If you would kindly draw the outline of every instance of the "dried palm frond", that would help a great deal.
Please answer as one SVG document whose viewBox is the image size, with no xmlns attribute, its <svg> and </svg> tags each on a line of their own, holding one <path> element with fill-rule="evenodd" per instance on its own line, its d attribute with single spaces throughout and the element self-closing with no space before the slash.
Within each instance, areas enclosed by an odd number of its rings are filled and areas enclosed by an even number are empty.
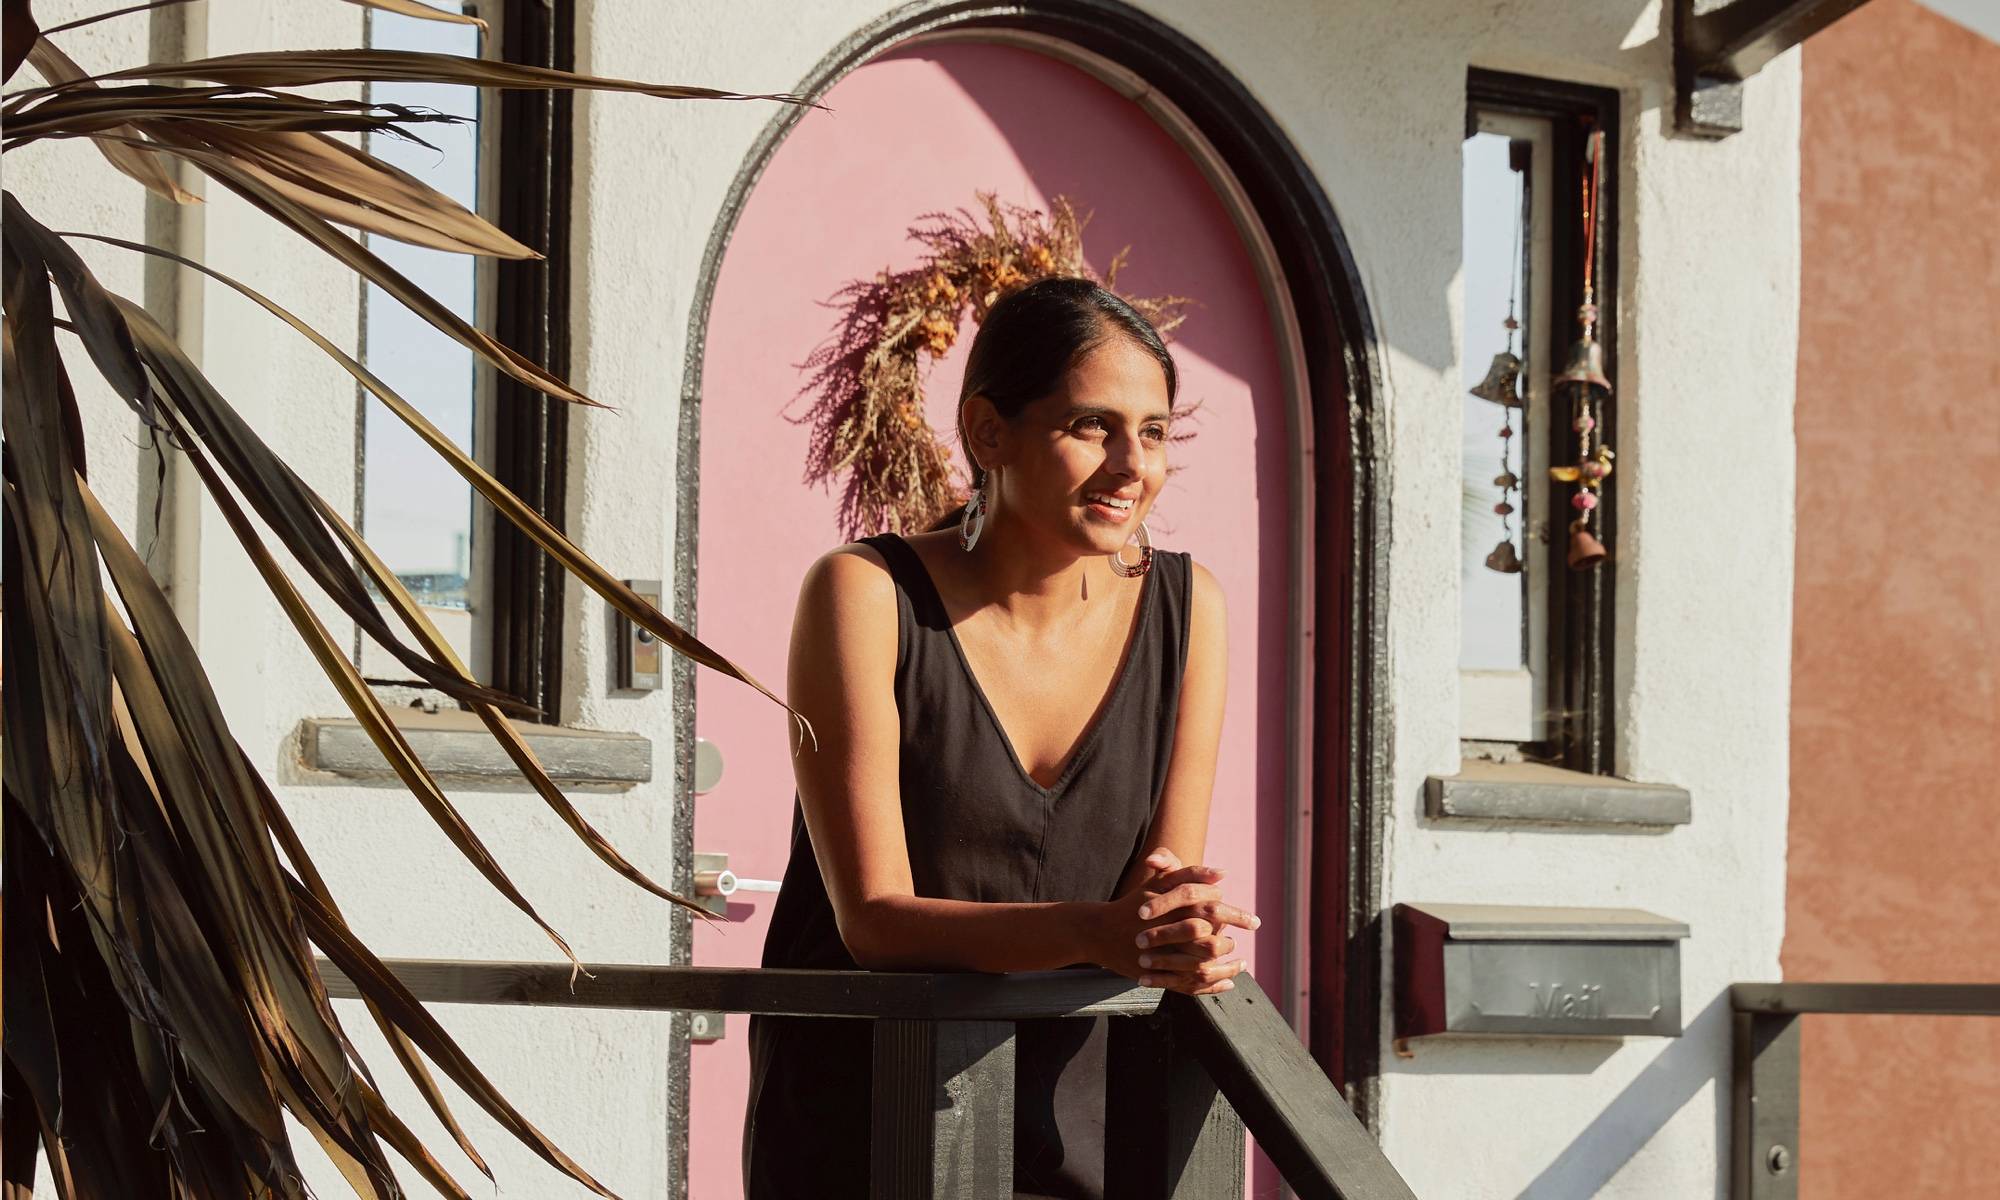
<svg viewBox="0 0 2000 1200">
<path fill-rule="evenodd" d="M 153 63 L 94 76 L 97 81 L 144 79 L 186 79 L 245 88 L 300 87 L 333 83 L 386 82 L 437 83 L 512 89 L 555 90 L 587 89 L 638 93 L 665 99 L 800 100 L 788 94 L 747 95 L 705 87 L 674 85 L 582 75 L 556 69 L 422 51 L 379 49 L 333 49 L 250 52 L 176 63 Z M 42 90 L 61 91 L 76 84 L 62 84 Z"/>
<path fill-rule="evenodd" d="M 445 1196 L 468 1196 L 389 1105 L 337 1019 L 314 963 L 321 952 L 355 982 L 404 1073 L 477 1170 L 492 1174 L 448 1107 L 434 1068 L 542 1158 L 599 1195 L 611 1194 L 518 1112 L 351 930 L 304 843 L 228 727 L 198 655 L 149 570 L 90 488 L 83 423 L 57 334 L 75 335 L 97 374 L 180 453 L 330 681 L 421 806 L 490 884 L 570 954 L 439 787 L 279 559 L 289 554 L 310 584 L 417 678 L 478 714 L 532 787 L 583 843 L 615 872 L 668 902 L 688 903 L 635 868 L 576 811 L 505 716 L 526 706 L 474 679 L 403 585 L 339 513 L 273 451 L 149 312 L 104 287 L 70 243 L 85 239 L 159 257 L 221 281 L 321 348 L 458 471 L 507 520 L 629 618 L 684 656 L 777 697 L 626 587 L 429 423 L 412 403 L 302 320 L 252 289 L 170 251 L 87 232 L 55 233 L 9 193 L 0 198 L 0 288 L 4 288 L 4 648 L 5 1094 L 0 1133 L 8 1200 L 32 1190 L 36 1146 L 44 1151 L 58 1195 L 93 1200 L 144 1196 L 305 1197 L 284 1116 L 306 1128 L 361 1197 L 400 1197 L 388 1150 Z M 336 225 L 442 251 L 521 259 L 535 252 L 419 180 L 328 134 L 359 131 L 411 138 L 448 115 L 281 90 L 323 83 L 400 80 L 541 89 L 591 87 L 669 98 L 743 98 L 727 92 L 612 80 L 435 54 L 335 50 L 253 54 L 87 75 L 40 32 L 25 2 L 4 2 L 6 74 L 31 61 L 47 83 L 11 93 L 0 110 L 8 154 L 51 140 L 90 138 L 117 169 L 166 199 L 193 202 L 174 172 L 184 162 L 352 268 L 498 370 L 543 393 L 586 406 L 596 402 L 453 314 Z M 387 12 L 479 23 L 411 0 L 352 0 Z"/>
</svg>

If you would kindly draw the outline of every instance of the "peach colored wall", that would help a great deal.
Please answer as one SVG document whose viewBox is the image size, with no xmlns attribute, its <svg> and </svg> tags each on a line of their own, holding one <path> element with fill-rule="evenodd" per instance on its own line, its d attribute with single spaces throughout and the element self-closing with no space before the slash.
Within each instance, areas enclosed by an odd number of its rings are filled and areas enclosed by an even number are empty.
<svg viewBox="0 0 2000 1200">
<path fill-rule="evenodd" d="M 1802 268 L 1797 401 L 1797 528 L 1787 929 L 1782 963 L 1788 980 L 2000 981 L 2000 837 L 1995 820 L 2000 764 L 2000 175 L 2000 46 L 1907 0 L 1876 0 L 1809 42 L 1804 51 L 1801 202 Z M 1990 1195 L 2000 1165 L 2000 1019 L 1817 1018 L 1805 1023 L 1800 1193 L 1811 1199 Z"/>
</svg>

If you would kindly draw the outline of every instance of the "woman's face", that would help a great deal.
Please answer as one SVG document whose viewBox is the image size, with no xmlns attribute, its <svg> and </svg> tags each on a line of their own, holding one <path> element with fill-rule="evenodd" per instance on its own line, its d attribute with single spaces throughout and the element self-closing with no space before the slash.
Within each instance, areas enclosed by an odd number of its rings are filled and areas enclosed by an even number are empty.
<svg viewBox="0 0 2000 1200">
<path fill-rule="evenodd" d="M 1054 393 L 1027 406 L 1014 420 L 1002 422 L 996 477 L 999 506 L 1031 527 L 1084 553 L 1114 553 L 1134 539 L 1165 478 L 1170 403 L 1164 371 L 1152 355 L 1126 337 L 1113 335 L 1077 362 Z"/>
</svg>

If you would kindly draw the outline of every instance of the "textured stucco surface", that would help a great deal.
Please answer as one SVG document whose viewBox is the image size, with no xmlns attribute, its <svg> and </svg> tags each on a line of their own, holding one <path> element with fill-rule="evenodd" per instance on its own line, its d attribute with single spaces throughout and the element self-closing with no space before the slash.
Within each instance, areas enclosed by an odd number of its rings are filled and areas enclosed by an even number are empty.
<svg viewBox="0 0 2000 1200">
<path fill-rule="evenodd" d="M 1746 89 L 1746 132 L 1720 145 L 1672 139 L 1667 18 L 1657 5 L 1515 6 L 1342 9 L 1326 15 L 1312 120 L 1279 109 L 1324 178 L 1359 258 L 1386 348 L 1389 382 L 1394 785 L 1386 861 L 1387 900 L 1634 905 L 1689 922 L 1681 974 L 1687 1035 L 1671 1042 L 1421 1045 L 1409 1060 L 1385 1055 L 1381 1126 L 1387 1150 L 1420 1195 L 1487 1197 L 1715 1195 L 1727 1090 L 1726 984 L 1775 974 L 1782 912 L 1793 360 L 1797 279 L 1796 55 L 1779 59 Z M 1463 70 L 1471 64 L 1618 86 L 1622 99 L 1619 489 L 1617 763 L 1620 774 L 1689 789 L 1694 822 L 1660 836 L 1448 829 L 1421 818 L 1423 775 L 1456 769 L 1456 529 L 1457 163 Z M 1296 48 L 1298 31 L 1263 31 Z"/>
<path fill-rule="evenodd" d="M 1991 789 L 2000 765 L 2000 554 L 2000 373 L 1993 334 L 2000 324 L 2000 126 L 1991 102 L 2000 81 L 2000 45 L 1906 0 L 1881 0 L 1805 48 L 1801 145 L 1803 269 L 1798 408 L 1798 526 L 1785 977 L 1806 980 L 2000 982 L 2000 881 Z M 1885 1195 L 1976 1195 L 2000 1174 L 2000 1021 L 1809 1017 L 1804 1027 L 1800 1195 L 1816 1200 Z"/>
<path fill-rule="evenodd" d="M 1393 526 L 1388 606 L 1392 767 L 1385 900 L 1631 905 L 1689 922 L 1682 978 L 1689 1033 L 1678 1041 L 1423 1047 L 1407 1061 L 1385 1054 L 1380 1127 L 1388 1151 L 1421 1196 L 1715 1196 L 1728 1062 L 1721 990 L 1731 981 L 1776 976 L 1783 912 L 1791 592 L 1792 418 L 1798 277 L 1798 56 L 1781 57 L 1748 86 L 1745 133 L 1718 145 L 1672 139 L 1667 18 L 1658 0 L 1375 3 L 1298 0 L 1253 9 L 1191 0 L 1145 4 L 1238 71 L 1318 172 L 1353 246 L 1383 349 L 1388 415 L 1380 482 Z M 1621 275 L 1618 759 L 1622 774 L 1690 789 L 1694 824 L 1656 835 L 1442 829 L 1422 818 L 1423 779 L 1457 769 L 1459 160 L 1465 70 L 1472 64 L 1617 87 L 1624 98 Z M 675 520 L 675 412 L 690 305 L 703 247 L 730 183 L 771 108 L 596 95 L 579 99 L 573 379 L 618 410 L 573 422 L 569 529 L 616 574 L 670 579 Z M 276 779 L 357 929 L 385 954 L 553 958 L 553 947 L 477 879 L 395 789 L 308 784 L 291 767 L 287 740 L 300 718 L 340 709 L 210 510 L 191 546 L 197 632 L 242 741 Z M 443 1018 L 540 1125 L 614 1188 L 634 1197 L 666 1194 L 665 1022 L 646 1016 L 444 1009 Z M 790 89 L 838 41 L 886 11 L 872 0 L 658 6 L 638 0 L 595 0 L 577 9 L 580 70 L 769 92 Z M 352 504 L 353 387 L 307 348 L 214 287 L 199 287 L 192 338 L 227 395 L 337 504 Z M 664 960 L 667 913 L 595 864 L 527 794 L 457 794 L 525 892 L 589 959 Z M 636 699 L 609 691 L 604 606 L 572 588 L 565 720 L 643 734 L 663 750 L 651 784 L 581 804 L 645 870 L 667 873 L 671 716 L 665 692 Z M 225 197 L 198 215 L 186 242 L 346 340 L 355 328 L 355 283 Z M 361 19 L 353 6 L 217 0 L 189 52 L 355 43 Z M 461 1104 L 468 1127 L 512 1196 L 550 1197 L 580 1193 Z M 417 1125 L 461 1179 L 477 1177 L 426 1119 Z M 389 1063 L 354 1012 L 355 1034 L 400 1102 Z M 309 1177 L 328 1196 L 343 1187 L 323 1163 Z"/>
</svg>

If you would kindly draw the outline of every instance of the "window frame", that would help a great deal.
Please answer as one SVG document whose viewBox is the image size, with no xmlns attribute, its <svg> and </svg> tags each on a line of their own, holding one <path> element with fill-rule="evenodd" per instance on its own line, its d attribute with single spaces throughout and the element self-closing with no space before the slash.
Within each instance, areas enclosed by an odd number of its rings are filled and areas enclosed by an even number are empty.
<svg viewBox="0 0 2000 1200">
<path fill-rule="evenodd" d="M 565 91 L 502 90 L 481 94 L 476 208 L 493 224 L 543 256 L 538 260 L 475 260 L 473 321 L 498 340 L 561 377 L 569 368 L 569 250 L 573 104 Z M 565 571 L 519 529 L 470 496 L 473 536 L 465 595 L 474 618 L 470 665 L 474 674 L 531 709 L 523 718 L 553 724 L 561 720 Z M 566 528 L 567 404 L 515 380 L 474 357 L 472 453 L 481 465 L 558 529 Z M 568 70 L 573 64 L 573 22 L 567 6 L 547 6 L 539 0 L 491 0 L 499 19 L 490 19 L 480 48 L 483 58 Z M 413 679 L 368 678 L 400 707 L 414 693 L 420 706 L 435 710 L 442 698 Z M 368 486 L 364 426 L 358 419 L 355 442 L 357 511 Z M 481 16 L 479 0 L 466 0 L 460 11 Z M 356 630 L 355 662 L 363 663 L 362 635 Z M 364 286 L 361 321 L 365 348 L 367 297 Z"/>
<path fill-rule="evenodd" d="M 1519 348 L 1525 366 L 1521 376 L 1522 406 L 1518 410 L 1519 444 L 1508 449 L 1520 453 L 1519 473 L 1524 480 L 1544 479 L 1554 445 L 1543 436 L 1553 422 L 1551 389 L 1552 361 L 1535 336 L 1555 325 L 1549 285 L 1553 272 L 1548 253 L 1555 225 L 1550 207 L 1553 194 L 1553 127 L 1548 121 L 1493 109 L 1473 109 L 1468 115 L 1468 142 L 1473 131 L 1529 141 L 1533 151 L 1523 192 L 1524 206 L 1516 218 L 1530 221 L 1520 242 L 1522 295 L 1517 298 L 1525 336 Z M 1461 625 L 1460 706 L 1462 740 L 1490 744 L 1536 744 L 1545 738 L 1493 732 L 1495 727 L 1525 722 L 1534 726 L 1548 710 L 1547 594 L 1544 564 L 1536 560 L 1518 577 L 1524 627 L 1518 629 L 1521 667 L 1508 671 L 1464 666 L 1466 632 Z M 1544 511 L 1545 492 L 1523 488 L 1519 496 L 1519 536 L 1524 547 L 1531 545 L 1536 521 L 1546 529 L 1552 515 Z M 1484 726 L 1471 734 L 1464 729 Z"/>
<path fill-rule="evenodd" d="M 1576 332 L 1575 314 L 1582 301 L 1581 182 L 1589 133 L 1602 130 L 1604 159 L 1598 217 L 1598 335 L 1613 393 L 1598 406 L 1599 429 L 1606 445 L 1617 446 L 1618 362 L 1619 95 L 1615 90 L 1472 67 L 1468 73 L 1464 136 L 1474 134 L 1481 112 L 1547 119 L 1552 127 L 1550 320 L 1534 348 L 1552 368 L 1564 363 Z M 1614 557 L 1587 572 L 1571 571 L 1567 564 L 1566 521 L 1548 515 L 1549 537 L 1543 545 L 1523 539 L 1546 580 L 1545 738 L 1537 742 L 1509 743 L 1464 739 L 1469 757 L 1505 753 L 1589 774 L 1611 774 L 1614 758 L 1611 683 L 1614 655 L 1618 493 L 1616 477 L 1600 494 L 1598 533 Z M 1571 456 L 1569 420 L 1551 395 L 1551 418 L 1532 434 L 1544 462 L 1561 462 Z M 1565 514 L 1569 485 L 1557 484 L 1543 472 L 1528 475 L 1523 486 L 1539 488 L 1537 513 Z"/>
<path fill-rule="evenodd" d="M 543 256 L 540 260 L 497 260 L 482 283 L 491 302 L 492 336 L 561 378 L 570 368 L 570 253 L 574 106 L 571 94 L 560 90 L 505 90 L 498 93 L 491 149 L 491 218 L 498 227 Z M 486 534 L 478 585 L 487 612 L 484 666 L 488 683 L 534 707 L 539 722 L 558 723 L 562 712 L 566 572 L 521 531 L 482 505 L 480 530 Z M 496 478 L 562 531 L 567 527 L 568 404 L 487 367 L 481 367 L 477 419 L 490 451 L 481 455 Z M 574 23 L 570 7 L 533 0 L 499 0 L 495 34 L 501 61 L 566 70 L 574 69 Z"/>
</svg>

